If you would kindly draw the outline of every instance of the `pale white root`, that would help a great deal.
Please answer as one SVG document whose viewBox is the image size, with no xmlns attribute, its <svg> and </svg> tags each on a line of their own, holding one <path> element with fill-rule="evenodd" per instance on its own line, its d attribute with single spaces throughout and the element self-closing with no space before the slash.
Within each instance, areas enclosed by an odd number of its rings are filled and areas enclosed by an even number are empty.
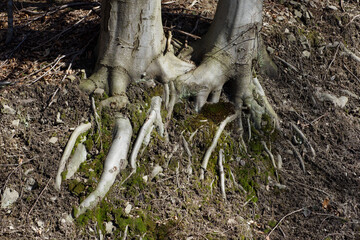
<svg viewBox="0 0 360 240">
<path fill-rule="evenodd" d="M 81 134 L 86 132 L 87 131 L 91 128 L 91 123 L 83 123 L 75 129 L 70 138 L 67 144 L 60 162 L 56 178 L 55 183 L 55 189 L 59 191 L 61 186 L 62 178 L 62 176 L 61 175 L 64 170 L 66 163 L 70 156 L 75 144 L 77 139 Z"/>
<path fill-rule="evenodd" d="M 227 124 L 235 120 L 238 115 L 238 113 L 236 113 L 234 114 L 229 116 L 223 121 L 221 123 L 215 135 L 211 145 L 210 146 L 207 150 L 203 159 L 200 172 L 200 180 L 204 180 L 204 176 L 210 157 L 218 142 L 218 140 L 220 136 Z"/>
<path fill-rule="evenodd" d="M 105 161 L 104 168 L 103 172 L 99 181 L 99 183 L 95 190 L 82 202 L 75 213 L 75 218 L 86 212 L 86 210 L 91 209 L 96 206 L 98 202 L 102 200 L 113 184 L 119 172 L 124 169 L 127 165 L 127 157 L 131 139 L 132 133 L 132 128 L 130 122 L 128 118 L 118 114 L 116 117 L 115 126 L 115 130 L 113 140 L 109 152 Z"/>
<path fill-rule="evenodd" d="M 219 153 L 219 157 L 218 162 L 219 167 L 220 183 L 220 187 L 222 195 L 222 197 L 225 201 L 226 200 L 225 183 L 225 177 L 223 165 L 223 149 L 220 149 Z"/>
<path fill-rule="evenodd" d="M 80 166 L 80 164 L 86 161 L 87 152 L 86 149 L 85 145 L 81 143 L 79 143 L 72 157 L 71 157 L 67 166 L 67 171 L 65 179 L 67 180 L 71 178 L 76 172 Z"/>
<path fill-rule="evenodd" d="M 164 126 L 162 120 L 160 111 L 161 109 L 161 104 L 162 100 L 161 97 L 157 96 L 152 98 L 151 102 L 151 106 L 149 115 L 147 119 L 141 128 L 135 143 L 133 147 L 132 152 L 130 156 L 130 163 L 131 167 L 135 172 L 136 170 L 136 159 L 140 149 L 143 143 L 152 130 L 154 125 L 156 126 L 158 131 L 161 136 L 163 136 L 164 132 Z"/>
<path fill-rule="evenodd" d="M 304 161 L 301 155 L 297 150 L 293 144 L 288 140 L 287 142 L 288 142 L 292 149 L 294 153 L 294 154 L 298 159 L 300 163 L 300 165 L 304 173 L 306 173 L 306 170 Z"/>
<path fill-rule="evenodd" d="M 310 150 L 314 158 L 315 156 L 316 158 L 316 153 L 314 149 L 309 141 L 303 132 L 293 123 L 291 123 L 292 128 L 295 130 L 304 142 L 305 144 Z"/>
<path fill-rule="evenodd" d="M 273 155 L 269 149 L 264 141 L 261 141 L 262 144 L 266 152 L 269 156 L 271 160 L 272 164 L 274 168 L 277 180 L 278 182 L 279 180 L 279 176 L 277 170 L 277 166 L 275 162 L 274 156 Z"/>
</svg>

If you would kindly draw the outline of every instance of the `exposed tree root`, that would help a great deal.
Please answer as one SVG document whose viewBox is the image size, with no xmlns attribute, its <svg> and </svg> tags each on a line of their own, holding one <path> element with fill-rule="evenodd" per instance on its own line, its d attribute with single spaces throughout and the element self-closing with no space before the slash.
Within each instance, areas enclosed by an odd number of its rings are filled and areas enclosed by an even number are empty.
<svg viewBox="0 0 360 240">
<path fill-rule="evenodd" d="M 151 101 L 151 106 L 148 118 L 147 119 L 141 128 L 133 147 L 132 152 L 130 156 L 130 163 L 131 167 L 135 172 L 136 170 L 136 159 L 141 146 L 146 138 L 147 135 L 151 134 L 151 130 L 153 129 L 154 125 L 158 128 L 158 132 L 162 137 L 164 133 L 164 127 L 162 122 L 160 110 L 161 108 L 161 104 L 162 100 L 161 97 L 157 96 L 158 97 L 153 97 Z"/>
<path fill-rule="evenodd" d="M 85 161 L 86 161 L 87 153 L 85 145 L 81 143 L 79 143 L 76 149 L 67 166 L 67 171 L 65 179 L 69 179 L 73 176 L 80 166 L 81 163 Z"/>
<path fill-rule="evenodd" d="M 272 164 L 274 168 L 277 180 L 278 182 L 279 180 L 279 176 L 277 170 L 277 166 L 275 162 L 274 156 L 273 155 L 269 149 L 264 141 L 261 142 L 266 152 L 269 156 L 271 160 Z"/>
<path fill-rule="evenodd" d="M 224 129 L 228 123 L 233 121 L 234 120 L 235 120 L 238 115 L 237 113 L 232 115 L 228 116 L 223 122 L 222 121 L 215 135 L 211 145 L 210 146 L 207 150 L 203 159 L 200 172 L 200 179 L 203 180 L 204 178 L 204 174 L 206 170 L 210 157 L 217 144 L 221 134 Z"/>
<path fill-rule="evenodd" d="M 301 155 L 292 143 L 288 140 L 288 142 L 292 149 L 294 153 L 294 154 L 298 159 L 300 163 L 300 165 L 304 173 L 306 173 L 305 164 L 303 159 Z"/>
<path fill-rule="evenodd" d="M 316 155 L 316 153 L 314 149 L 309 141 L 302 131 L 293 123 L 291 123 L 291 125 L 292 127 L 302 140 L 305 144 L 310 150 L 314 158 Z"/>
<path fill-rule="evenodd" d="M 132 128 L 129 119 L 119 114 L 116 117 L 115 132 L 112 144 L 104 164 L 104 169 L 98 185 L 94 191 L 83 201 L 75 212 L 75 217 L 77 217 L 84 213 L 98 204 L 98 202 L 102 200 L 113 184 L 116 178 L 117 174 L 127 166 L 127 157 L 131 139 L 132 133 Z"/>
<path fill-rule="evenodd" d="M 222 195 L 222 197 L 225 201 L 226 200 L 225 183 L 225 177 L 223 165 L 223 149 L 220 149 L 219 153 L 219 157 L 218 162 L 219 167 L 220 183 L 220 187 Z"/>
<path fill-rule="evenodd" d="M 63 172 L 67 161 L 71 154 L 72 150 L 74 147 L 77 139 L 81 134 L 86 132 L 87 131 L 91 128 L 91 123 L 83 123 L 75 129 L 70 138 L 64 151 L 62 158 L 61 158 L 57 174 L 55 182 L 55 189 L 60 190 L 62 179 L 61 173 Z"/>
</svg>

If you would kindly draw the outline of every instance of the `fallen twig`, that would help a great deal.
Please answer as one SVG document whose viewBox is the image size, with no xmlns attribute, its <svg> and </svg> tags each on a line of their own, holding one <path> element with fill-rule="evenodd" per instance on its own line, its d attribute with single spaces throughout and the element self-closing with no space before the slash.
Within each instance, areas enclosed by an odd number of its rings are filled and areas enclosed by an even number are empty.
<svg viewBox="0 0 360 240">
<path fill-rule="evenodd" d="M 299 209 L 289 213 L 282 218 L 280 220 L 275 226 L 269 233 L 267 236 L 268 239 L 272 233 L 280 224 L 285 218 L 296 213 L 303 211 L 305 208 L 300 208 L 302 209 Z"/>
<path fill-rule="evenodd" d="M 360 84 L 360 79 L 351 71 L 349 70 L 345 64 L 344 63 L 344 68 L 359 82 Z"/>
<path fill-rule="evenodd" d="M 277 56 L 274 57 L 279 60 L 289 67 L 296 72 L 300 72 L 299 71 L 296 67 L 291 64 L 287 62 L 283 59 Z"/>
<path fill-rule="evenodd" d="M 27 85 L 31 85 L 35 83 L 45 76 L 49 74 L 58 64 L 60 60 L 66 56 L 67 55 L 63 55 L 59 57 L 58 57 L 56 61 L 55 62 L 52 67 L 43 74 L 34 80 L 29 84 Z"/>
<path fill-rule="evenodd" d="M 210 146 L 207 150 L 203 159 L 200 172 L 200 179 L 203 180 L 204 178 L 204 174 L 206 170 L 208 163 L 209 160 L 212 153 L 216 146 L 222 132 L 228 123 L 233 121 L 234 120 L 235 120 L 238 115 L 237 113 L 234 114 L 229 116 L 222 122 L 221 123 L 215 135 L 211 145 Z"/>
<path fill-rule="evenodd" d="M 198 36 L 184 31 L 177 29 L 169 27 L 164 26 L 163 28 L 167 30 L 169 30 L 173 31 L 178 32 L 187 36 L 191 37 L 195 39 L 200 39 L 202 38 Z"/>
<path fill-rule="evenodd" d="M 52 179 L 52 178 L 51 176 L 47 183 L 43 189 L 40 193 L 36 200 L 27 214 L 27 217 L 29 217 L 29 216 L 37 203 L 39 199 L 42 195 L 48 186 L 50 182 Z"/>
</svg>

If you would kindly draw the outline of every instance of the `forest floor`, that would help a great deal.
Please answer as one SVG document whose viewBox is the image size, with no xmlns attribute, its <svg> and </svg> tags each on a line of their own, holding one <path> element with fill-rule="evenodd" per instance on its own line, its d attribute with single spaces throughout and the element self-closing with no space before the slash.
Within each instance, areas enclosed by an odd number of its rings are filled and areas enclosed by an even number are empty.
<svg viewBox="0 0 360 240">
<path fill-rule="evenodd" d="M 74 220 L 71 214 L 74 206 L 90 192 L 100 177 L 102 162 L 110 139 L 112 112 L 106 112 L 101 115 L 110 120 L 103 125 L 102 142 L 87 147 L 90 156 L 73 180 L 65 181 L 60 192 L 55 191 L 54 180 L 61 157 L 71 132 L 83 121 L 94 121 L 90 98 L 77 89 L 81 77 L 91 74 L 94 64 L 94 49 L 99 31 L 100 9 L 98 2 L 84 2 L 67 6 L 68 1 L 52 3 L 35 0 L 15 1 L 14 16 L 15 29 L 13 41 L 5 46 L 7 24 L 6 3 L 0 3 L 0 194 L 4 205 L 4 196 L 10 192 L 18 198 L 11 206 L 0 209 L 0 239 L 121 239 L 127 224 L 129 239 L 244 239 L 360 239 L 360 8 L 358 1 L 286 1 L 264 0 L 264 24 L 262 35 L 270 53 L 280 72 L 279 78 L 271 79 L 261 75 L 261 82 L 271 103 L 281 120 L 282 133 L 253 131 L 251 138 L 248 127 L 244 136 L 249 150 L 241 149 L 230 126 L 225 131 L 217 149 L 225 148 L 227 200 L 223 201 L 218 185 L 218 171 L 216 167 L 216 156 L 212 157 L 205 181 L 199 181 L 200 162 L 211 141 L 215 130 L 223 116 L 214 117 L 211 106 L 197 115 L 193 110 L 192 101 L 183 100 L 176 105 L 173 118 L 168 125 L 169 142 L 154 134 L 149 146 L 142 151 L 139 172 L 127 180 L 128 171 L 119 175 L 115 185 L 96 210 Z M 176 1 L 163 1 L 163 20 L 166 34 L 171 28 L 175 39 L 190 42 L 205 33 L 212 20 L 217 0 L 180 0 Z M 128 93 L 134 111 L 131 120 L 136 134 L 146 115 L 146 99 L 159 89 L 131 84 Z M 265 141 L 277 161 L 277 169 L 272 168 L 261 140 Z M 313 156 L 309 144 L 300 137 L 291 124 L 296 125 L 305 135 L 317 155 Z M 158 163 L 164 170 L 151 180 L 151 171 Z M 227 109 L 226 96 L 216 108 Z M 300 155 L 305 164 L 305 173 L 299 163 Z M 185 141 L 189 146 L 192 157 L 187 156 Z M 279 167 L 278 156 L 283 160 Z"/>
</svg>

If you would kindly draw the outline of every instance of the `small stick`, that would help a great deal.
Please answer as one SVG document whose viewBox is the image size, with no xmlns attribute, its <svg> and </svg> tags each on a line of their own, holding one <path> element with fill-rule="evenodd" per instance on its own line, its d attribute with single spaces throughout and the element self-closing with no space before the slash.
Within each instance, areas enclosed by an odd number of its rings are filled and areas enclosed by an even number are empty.
<svg viewBox="0 0 360 240">
<path fill-rule="evenodd" d="M 221 134 L 228 123 L 233 121 L 234 120 L 235 120 L 238 115 L 237 113 L 234 114 L 229 116 L 222 122 L 221 123 L 215 135 L 211 145 L 210 146 L 207 150 L 203 159 L 200 172 L 200 180 L 203 180 L 204 178 L 204 174 L 206 170 L 208 163 L 209 160 L 213 150 L 214 150 L 216 146 L 221 135 Z"/>
<path fill-rule="evenodd" d="M 57 59 L 57 60 L 50 69 L 43 74 L 39 77 L 34 80 L 29 84 L 27 85 L 31 85 L 35 83 L 45 76 L 49 74 L 49 71 L 50 73 L 52 69 L 53 70 L 58 64 L 60 60 L 66 56 L 67 55 L 62 55 L 61 57 Z"/>
<path fill-rule="evenodd" d="M 335 60 L 339 49 L 340 48 L 340 44 L 339 43 L 336 49 L 336 51 L 333 58 L 328 67 L 327 70 L 328 71 Z"/>
<path fill-rule="evenodd" d="M 299 128 L 293 123 L 291 123 L 291 125 L 293 128 L 295 130 L 305 143 L 308 148 L 310 148 L 311 151 L 314 158 L 316 155 L 316 153 L 314 149 L 309 141 Z"/>
<path fill-rule="evenodd" d="M 360 79 L 352 72 L 348 69 L 346 65 L 344 63 L 344 68 L 358 81 L 360 84 Z"/>
<path fill-rule="evenodd" d="M 276 225 L 269 233 L 267 236 L 268 239 L 272 233 L 280 224 L 285 218 L 296 213 L 303 211 L 305 208 L 300 208 L 302 209 L 299 209 L 289 213 L 282 218 L 280 220 Z"/>
<path fill-rule="evenodd" d="M 263 141 L 261 141 L 262 145 L 263 145 L 266 152 L 269 156 L 272 162 L 273 167 L 274 167 L 277 180 L 278 182 L 279 180 L 279 176 L 277 170 L 277 168 L 274 157 L 270 150 L 268 148 L 265 142 Z"/>
<path fill-rule="evenodd" d="M 283 59 L 277 56 L 274 57 L 279 60 L 289 67 L 296 72 L 299 72 L 299 70 L 294 66 L 287 62 Z"/>
<path fill-rule="evenodd" d="M 219 167 L 220 181 L 220 185 L 222 196 L 223 199 L 226 200 L 225 183 L 225 178 L 223 164 L 223 149 L 220 149 L 219 154 L 219 158 L 218 163 Z"/>
<path fill-rule="evenodd" d="M 168 34 L 167 45 L 166 52 L 170 52 L 171 50 L 171 48 L 172 44 L 171 46 L 172 35 L 172 31 L 170 30 L 169 29 Z"/>
<path fill-rule="evenodd" d="M 122 239 L 122 240 L 126 240 L 127 236 L 128 229 L 128 225 L 126 225 L 123 238 Z"/>
<path fill-rule="evenodd" d="M 39 199 L 42 195 L 48 186 L 50 182 L 52 179 L 52 178 L 51 176 L 46 185 L 40 193 L 36 200 L 32 206 L 29 212 L 27 213 L 27 217 L 29 216 L 37 203 Z"/>
<path fill-rule="evenodd" d="M 244 207 L 256 196 L 252 196 L 251 198 L 242 205 L 242 207 Z"/>
<path fill-rule="evenodd" d="M 178 32 L 187 36 L 191 37 L 195 39 L 200 39 L 202 38 L 198 36 L 184 31 L 177 29 L 169 27 L 164 26 L 163 28 L 167 30 L 169 30 L 173 31 Z"/>
</svg>

